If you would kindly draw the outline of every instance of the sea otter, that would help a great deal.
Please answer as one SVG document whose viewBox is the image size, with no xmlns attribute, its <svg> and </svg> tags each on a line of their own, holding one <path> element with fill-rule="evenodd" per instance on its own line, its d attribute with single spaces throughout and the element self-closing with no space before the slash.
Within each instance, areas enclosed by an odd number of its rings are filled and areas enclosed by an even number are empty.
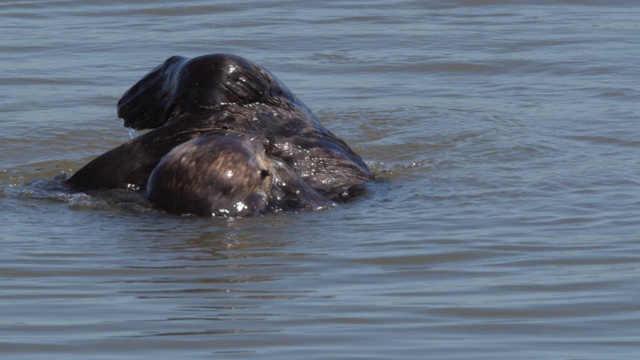
<svg viewBox="0 0 640 360">
<path fill-rule="evenodd" d="M 153 204 L 171 213 L 188 213 L 198 215 L 248 215 L 285 210 L 313 209 L 335 202 L 344 202 L 362 191 L 364 184 L 374 176 L 361 158 L 342 140 L 322 126 L 313 113 L 274 76 L 263 68 L 241 57 L 224 54 L 211 54 L 189 59 L 177 56 L 172 57 L 146 75 L 125 93 L 118 103 L 118 115 L 127 127 L 152 130 L 103 154 L 87 164 L 65 182 L 74 190 L 125 188 L 145 191 L 147 199 Z M 225 178 L 230 170 L 235 176 Z"/>
<path fill-rule="evenodd" d="M 273 171 L 262 144 L 245 135 L 227 134 L 215 134 L 193 139 L 177 146 L 161 159 L 150 175 L 146 191 L 146 199 L 171 213 L 178 214 L 188 213 L 201 216 L 214 215 L 223 215 L 242 216 L 258 214 L 266 212 L 273 179 Z"/>
</svg>

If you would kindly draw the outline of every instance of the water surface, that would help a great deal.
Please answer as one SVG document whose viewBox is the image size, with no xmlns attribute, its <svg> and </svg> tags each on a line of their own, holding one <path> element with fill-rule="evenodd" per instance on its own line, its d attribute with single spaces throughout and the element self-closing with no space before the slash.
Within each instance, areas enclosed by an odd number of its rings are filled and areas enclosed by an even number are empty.
<svg viewBox="0 0 640 360">
<path fill-rule="evenodd" d="M 639 154 L 640 6 L 633 1 L 318 1 L 183 1 L 5 1 L 0 3 L 0 120 L 0 244 L 0 351 L 6 359 L 174 359 L 178 358 L 367 359 L 416 358 L 467 359 L 636 359 L 640 353 L 640 179 Z M 318 115 L 325 126 L 346 140 L 380 176 L 360 199 L 332 210 L 241 219 L 204 219 L 171 216 L 148 208 L 133 194 L 117 190 L 103 196 L 66 193 L 49 182 L 57 175 L 73 172 L 93 158 L 130 138 L 115 114 L 115 103 L 128 87 L 170 55 L 196 56 L 216 51 L 243 55 L 271 70 Z"/>
</svg>

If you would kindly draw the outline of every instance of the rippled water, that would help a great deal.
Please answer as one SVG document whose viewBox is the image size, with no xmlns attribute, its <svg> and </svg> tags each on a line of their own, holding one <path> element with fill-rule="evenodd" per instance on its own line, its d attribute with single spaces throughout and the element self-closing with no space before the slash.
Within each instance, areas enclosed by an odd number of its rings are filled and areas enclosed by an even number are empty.
<svg viewBox="0 0 640 360">
<path fill-rule="evenodd" d="M 640 179 L 639 154 L 640 6 L 634 1 L 299 1 L 6 1 L 0 2 L 0 117 L 3 127 L 0 139 L 0 348 L 3 359 L 349 358 L 524 359 L 636 359 L 640 353 Z M 317 114 L 326 126 L 354 147 L 379 175 L 364 198 L 328 211 L 229 220 L 176 217 L 151 210 L 133 194 L 118 190 L 98 197 L 87 194 L 70 195 L 46 182 L 62 172 L 71 173 L 94 157 L 129 139 L 115 113 L 115 101 L 140 77 L 171 55 L 193 56 L 223 51 L 245 56 L 270 69 Z"/>
</svg>

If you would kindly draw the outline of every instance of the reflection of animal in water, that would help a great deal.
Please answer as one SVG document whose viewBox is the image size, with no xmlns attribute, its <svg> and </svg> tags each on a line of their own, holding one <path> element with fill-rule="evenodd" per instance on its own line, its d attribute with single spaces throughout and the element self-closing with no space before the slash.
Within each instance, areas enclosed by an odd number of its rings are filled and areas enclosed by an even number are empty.
<svg viewBox="0 0 640 360">
<path fill-rule="evenodd" d="M 101 155 L 76 172 L 67 182 L 75 190 L 114 188 L 136 188 L 145 191 L 147 199 L 157 206 L 171 213 L 189 213 L 199 215 L 247 215 L 286 210 L 301 210 L 318 208 L 331 202 L 343 202 L 362 191 L 364 183 L 372 178 L 372 174 L 359 156 L 350 149 L 346 143 L 322 126 L 312 112 L 268 71 L 241 57 L 217 54 L 193 58 L 171 57 L 128 90 L 118 104 L 118 115 L 124 119 L 125 126 L 137 129 L 154 129 Z"/>
</svg>

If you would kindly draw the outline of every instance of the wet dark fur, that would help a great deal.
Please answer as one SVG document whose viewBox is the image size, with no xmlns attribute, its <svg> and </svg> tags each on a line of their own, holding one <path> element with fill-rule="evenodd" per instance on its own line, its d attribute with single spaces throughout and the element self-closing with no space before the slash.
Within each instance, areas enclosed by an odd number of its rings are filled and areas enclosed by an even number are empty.
<svg viewBox="0 0 640 360">
<path fill-rule="evenodd" d="M 194 139 L 177 146 L 163 157 L 150 176 L 145 198 L 158 206 L 172 213 L 179 214 L 188 213 L 202 216 L 219 215 L 245 216 L 258 214 L 267 212 L 268 199 L 273 179 L 273 170 L 261 144 L 245 135 L 225 134 L 216 134 Z"/>
<path fill-rule="evenodd" d="M 196 138 L 227 134 L 244 134 L 260 145 L 269 160 L 274 179 L 268 195 L 268 209 L 275 211 L 280 209 L 291 210 L 314 208 L 327 201 L 342 202 L 360 192 L 364 183 L 372 178 L 372 174 L 359 156 L 350 149 L 346 143 L 322 126 L 312 112 L 269 72 L 243 58 L 231 55 L 215 54 L 188 59 L 181 57 L 172 57 L 148 74 L 124 94 L 118 105 L 118 114 L 129 128 L 153 130 L 111 150 L 90 162 L 73 175 L 67 182 L 75 190 L 136 187 L 145 191 L 150 176 L 162 158 L 177 146 Z M 151 201 L 172 212 L 171 202 L 160 201 L 164 190 L 148 196 Z M 192 187 L 192 198 L 207 198 L 210 192 L 220 189 Z M 219 144 L 214 136 L 207 150 L 199 155 L 200 162 Z M 248 139 L 236 139 L 237 150 L 243 147 Z M 198 169 L 191 169 L 189 175 L 195 175 Z M 229 159 L 243 156 L 229 154 Z M 167 189 L 168 199 L 173 196 Z"/>
</svg>

